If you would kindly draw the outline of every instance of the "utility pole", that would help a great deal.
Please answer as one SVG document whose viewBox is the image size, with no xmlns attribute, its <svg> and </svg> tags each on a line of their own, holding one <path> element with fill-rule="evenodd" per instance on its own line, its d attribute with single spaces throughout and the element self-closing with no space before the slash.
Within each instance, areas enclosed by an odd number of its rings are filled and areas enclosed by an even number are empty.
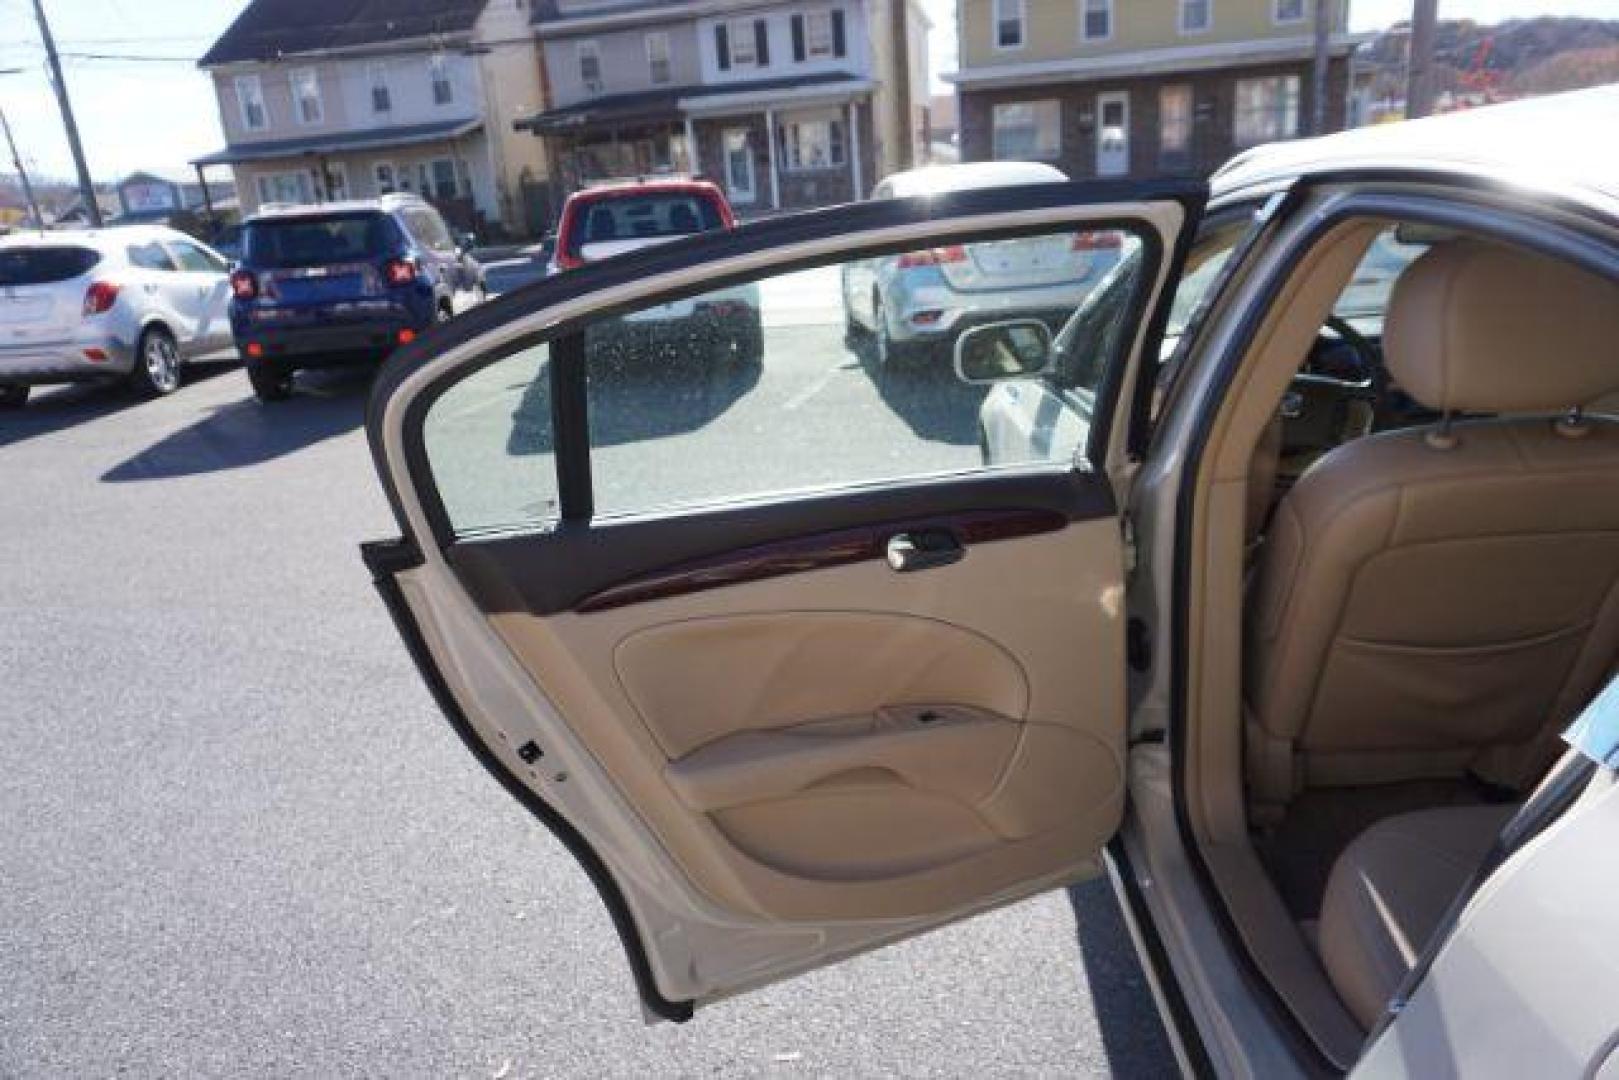
<svg viewBox="0 0 1619 1080">
<path fill-rule="evenodd" d="M 1313 136 L 1327 134 L 1327 115 L 1326 100 L 1329 82 L 1330 50 L 1330 37 L 1332 29 L 1333 0 L 1315 0 L 1314 19 L 1314 50 L 1312 76 L 1312 111 L 1310 131 Z"/>
<path fill-rule="evenodd" d="M 1408 120 L 1427 116 L 1432 110 L 1435 93 L 1433 78 L 1433 60 L 1438 8 L 1438 0 L 1414 0 L 1409 43 L 1408 72 L 1405 116 Z"/>
<path fill-rule="evenodd" d="M 32 1 L 52 77 L 53 86 L 60 108 L 71 152 L 74 159 L 81 198 L 85 202 L 87 216 L 92 227 L 101 228 L 104 223 L 84 155 L 56 47 L 41 0 Z"/>
<path fill-rule="evenodd" d="M 35 227 L 44 230 L 44 222 L 32 188 L 31 183 L 13 138 L 11 130 L 3 109 L 0 109 L 0 126 L 3 130 Z"/>
</svg>

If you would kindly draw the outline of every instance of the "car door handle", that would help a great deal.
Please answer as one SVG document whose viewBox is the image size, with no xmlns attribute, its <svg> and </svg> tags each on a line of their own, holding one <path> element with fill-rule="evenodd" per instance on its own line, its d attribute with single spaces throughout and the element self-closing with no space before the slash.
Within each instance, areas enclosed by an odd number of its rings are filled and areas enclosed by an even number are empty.
<svg viewBox="0 0 1619 1080">
<path fill-rule="evenodd" d="M 891 568 L 898 572 L 911 572 L 953 564 L 964 558 L 965 550 L 960 541 L 953 533 L 945 529 L 923 529 L 897 534 L 891 537 L 886 546 L 886 557 Z"/>
</svg>

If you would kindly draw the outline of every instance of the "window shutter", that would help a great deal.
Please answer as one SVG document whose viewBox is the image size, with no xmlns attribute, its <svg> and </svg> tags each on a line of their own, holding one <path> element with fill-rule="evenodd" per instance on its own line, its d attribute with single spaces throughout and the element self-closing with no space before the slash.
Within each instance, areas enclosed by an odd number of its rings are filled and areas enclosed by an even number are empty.
<svg viewBox="0 0 1619 1080">
<path fill-rule="evenodd" d="M 793 57 L 796 62 L 803 62 L 806 57 L 804 19 L 802 14 L 794 14 L 791 19 L 791 26 Z"/>
<path fill-rule="evenodd" d="M 844 13 L 841 8 L 834 8 L 831 13 L 831 22 L 834 56 L 842 58 L 845 54 L 846 49 L 845 40 L 845 30 Z"/>
<path fill-rule="evenodd" d="M 727 26 L 723 22 L 715 25 L 715 37 L 718 68 L 727 71 L 730 67 L 730 59 Z"/>
<path fill-rule="evenodd" d="M 769 62 L 768 39 L 768 24 L 764 19 L 758 19 L 754 23 L 757 63 L 760 67 L 768 66 Z"/>
</svg>

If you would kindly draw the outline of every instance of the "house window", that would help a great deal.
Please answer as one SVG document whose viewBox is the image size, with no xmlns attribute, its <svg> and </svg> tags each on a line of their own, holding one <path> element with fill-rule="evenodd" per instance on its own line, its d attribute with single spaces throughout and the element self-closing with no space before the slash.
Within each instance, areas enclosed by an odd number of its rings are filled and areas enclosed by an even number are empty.
<svg viewBox="0 0 1619 1080">
<path fill-rule="evenodd" d="M 340 161 L 326 162 L 323 168 L 325 182 L 326 198 L 331 201 L 340 201 L 350 197 L 346 164 Z"/>
<path fill-rule="evenodd" d="M 400 189 L 396 171 L 394 165 L 389 162 L 375 162 L 372 167 L 373 182 L 377 194 L 390 194 Z"/>
<path fill-rule="evenodd" d="M 1193 96 L 1191 86 L 1187 84 L 1163 85 L 1159 91 L 1159 141 L 1161 165 L 1166 168 L 1184 168 L 1190 161 L 1193 116 Z"/>
<path fill-rule="evenodd" d="M 263 97 L 261 81 L 258 75 L 245 75 L 237 77 L 234 81 L 243 126 L 246 130 L 253 131 L 263 130 L 267 125 L 267 114 Z"/>
<path fill-rule="evenodd" d="M 1279 24 L 1303 22 L 1305 16 L 1305 0 L 1273 0 L 1273 21 Z"/>
<path fill-rule="evenodd" d="M 314 125 L 323 122 L 323 107 L 317 73 L 314 69 L 301 69 L 291 72 L 289 76 L 295 115 L 299 123 L 305 125 Z"/>
<path fill-rule="evenodd" d="M 665 84 L 671 82 L 671 67 L 669 38 L 667 32 L 648 33 L 645 38 L 650 80 L 653 84 Z"/>
<path fill-rule="evenodd" d="M 806 56 L 811 59 L 827 58 L 834 55 L 831 11 L 817 11 L 808 13 L 804 18 L 805 32 L 805 48 Z"/>
<path fill-rule="evenodd" d="M 435 159 L 431 164 L 431 194 L 438 199 L 454 199 L 459 193 L 456 164 L 450 159 Z"/>
<path fill-rule="evenodd" d="M 256 184 L 260 202 L 308 203 L 313 201 L 310 177 L 307 172 L 300 171 L 258 175 Z"/>
<path fill-rule="evenodd" d="M 1212 23 L 1212 0 L 1180 0 L 1180 32 L 1185 33 L 1194 33 L 1207 31 Z"/>
<path fill-rule="evenodd" d="M 1024 43 L 1024 0 L 994 0 L 993 5 L 994 29 L 996 47 L 1004 49 L 1021 48 Z"/>
<path fill-rule="evenodd" d="M 996 105 L 993 110 L 993 156 L 1000 160 L 1036 160 L 1058 158 L 1061 148 L 1061 108 L 1058 99 L 1043 100 Z"/>
<path fill-rule="evenodd" d="M 576 48 L 580 79 L 586 93 L 600 93 L 604 87 L 598 42 L 592 40 L 579 42 Z"/>
<path fill-rule="evenodd" d="M 440 106 L 451 104 L 455 98 L 447 61 L 443 54 L 435 54 L 428 59 L 433 105 Z"/>
<path fill-rule="evenodd" d="M 805 113 L 785 118 L 778 128 L 778 134 L 784 169 L 788 171 L 804 171 L 841 167 L 847 164 L 847 141 L 843 118 L 837 113 Z"/>
<path fill-rule="evenodd" d="M 1296 74 L 1237 80 L 1235 89 L 1234 142 L 1240 147 L 1295 137 L 1298 133 L 1300 97 L 1300 78 Z"/>
<path fill-rule="evenodd" d="M 385 114 L 391 112 L 392 107 L 390 86 L 388 81 L 386 65 L 380 63 L 373 63 L 367 67 L 372 111 L 376 114 Z"/>
<path fill-rule="evenodd" d="M 729 42 L 730 64 L 741 67 L 764 66 L 769 65 L 768 44 L 768 23 L 762 19 L 752 20 L 733 20 L 725 25 L 726 36 Z M 721 62 L 722 69 L 727 65 Z"/>
<path fill-rule="evenodd" d="M 1081 17 L 1082 21 L 1081 30 L 1082 39 L 1086 41 L 1105 41 L 1111 37 L 1113 12 L 1113 0 L 1081 0 L 1082 8 Z"/>
</svg>

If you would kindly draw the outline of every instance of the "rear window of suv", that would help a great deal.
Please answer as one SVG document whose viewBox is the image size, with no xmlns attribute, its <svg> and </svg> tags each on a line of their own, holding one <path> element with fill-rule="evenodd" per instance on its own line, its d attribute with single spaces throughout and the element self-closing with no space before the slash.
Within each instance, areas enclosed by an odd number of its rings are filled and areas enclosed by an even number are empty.
<svg viewBox="0 0 1619 1080">
<path fill-rule="evenodd" d="M 713 198 L 698 193 L 680 192 L 647 193 L 595 196 L 579 200 L 571 211 L 575 219 L 568 231 L 568 254 L 578 258 L 584 245 L 617 241 L 681 236 L 722 228 L 723 222 L 718 204 Z"/>
<path fill-rule="evenodd" d="M 387 254 L 395 248 L 395 226 L 385 213 L 360 211 L 319 215 L 271 218 L 249 222 L 244 228 L 244 261 L 249 265 L 261 268 L 278 268 L 321 265 L 372 259 Z"/>
<path fill-rule="evenodd" d="M 68 281 L 87 272 L 100 262 L 101 254 L 93 249 L 77 246 L 31 246 L 0 249 L 0 286 L 44 285 Z"/>
</svg>

